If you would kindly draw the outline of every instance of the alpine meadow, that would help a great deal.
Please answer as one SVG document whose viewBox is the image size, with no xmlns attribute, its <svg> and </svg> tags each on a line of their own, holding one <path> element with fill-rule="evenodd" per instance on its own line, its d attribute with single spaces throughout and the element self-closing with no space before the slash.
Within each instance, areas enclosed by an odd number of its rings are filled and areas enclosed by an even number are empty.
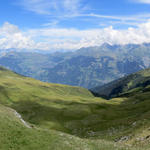
<svg viewBox="0 0 150 150">
<path fill-rule="evenodd" d="M 150 0 L 92 0 L 12 0 L 1 0 L 0 3 L 0 150 L 150 150 Z"/>
</svg>

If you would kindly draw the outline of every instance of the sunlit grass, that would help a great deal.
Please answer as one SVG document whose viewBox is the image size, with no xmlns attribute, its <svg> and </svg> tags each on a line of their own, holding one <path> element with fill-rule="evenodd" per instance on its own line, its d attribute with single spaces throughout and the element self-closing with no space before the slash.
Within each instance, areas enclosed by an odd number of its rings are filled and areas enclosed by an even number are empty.
<svg viewBox="0 0 150 150">
<path fill-rule="evenodd" d="M 86 89 L 78 87 L 73 87 L 64 85 L 44 83 L 30 78 L 23 77 L 6 70 L 1 70 L 0 73 L 0 128 L 0 149 L 4 150 L 6 149 L 17 150 L 47 150 L 51 149 L 58 150 L 79 150 L 121 150 L 130 149 L 134 150 L 134 146 L 136 150 L 148 150 L 149 143 L 147 138 L 150 133 L 149 127 L 150 123 L 149 114 L 150 116 L 150 105 L 149 100 L 150 94 L 149 92 L 145 92 L 134 95 L 127 98 L 115 98 L 110 101 L 100 98 L 96 98 Z M 29 123 L 33 128 L 29 129 L 24 126 L 14 114 L 13 109 L 14 109 L 22 115 L 23 119 Z M 123 137 L 128 137 L 128 139 L 124 141 L 118 141 Z M 141 138 L 145 139 L 142 141 L 138 140 Z"/>
</svg>

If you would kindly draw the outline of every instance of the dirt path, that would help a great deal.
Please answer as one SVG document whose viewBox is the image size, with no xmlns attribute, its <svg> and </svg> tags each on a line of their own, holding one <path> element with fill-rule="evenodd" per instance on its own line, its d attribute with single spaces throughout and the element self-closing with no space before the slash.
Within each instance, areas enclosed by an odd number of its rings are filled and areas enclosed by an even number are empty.
<svg viewBox="0 0 150 150">
<path fill-rule="evenodd" d="M 14 111 L 15 114 L 18 119 L 19 117 L 19 120 L 23 123 L 25 127 L 30 128 L 32 127 L 29 125 L 28 124 L 26 121 L 24 121 L 22 117 L 18 112 Z"/>
</svg>

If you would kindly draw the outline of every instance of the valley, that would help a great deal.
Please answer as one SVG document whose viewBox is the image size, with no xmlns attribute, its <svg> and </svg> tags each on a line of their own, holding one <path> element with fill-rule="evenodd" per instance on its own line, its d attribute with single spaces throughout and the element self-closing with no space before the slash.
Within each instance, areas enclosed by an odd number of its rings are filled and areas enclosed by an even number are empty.
<svg viewBox="0 0 150 150">
<path fill-rule="evenodd" d="M 54 149 L 59 150 L 63 148 L 70 150 L 70 149 L 74 150 L 78 149 L 99 150 L 101 149 L 106 150 L 124 150 L 128 149 L 135 150 L 149 150 L 150 131 L 149 128 L 150 123 L 149 116 L 150 112 L 149 110 L 150 106 L 149 99 L 150 95 L 149 84 L 144 86 L 144 90 L 132 90 L 128 92 L 131 94 L 124 94 L 120 97 L 118 97 L 108 100 L 99 97 L 95 97 L 91 92 L 86 89 L 79 87 L 74 87 L 66 85 L 54 84 L 46 83 L 30 78 L 19 75 L 1 67 L 0 70 L 0 110 L 1 115 L 0 116 L 0 145 L 1 149 L 20 149 L 24 150 L 29 149 Z M 28 128 L 15 114 L 16 110 L 22 117 L 22 119 L 32 128 Z M 139 73 L 146 76 L 147 79 L 150 75 L 149 70 L 145 70 Z M 142 80 L 138 78 L 138 82 L 143 81 L 143 77 Z M 137 89 L 134 85 L 133 88 Z"/>
<path fill-rule="evenodd" d="M 0 3 L 0 150 L 150 150 L 150 0 L 1 0 Z"/>
</svg>

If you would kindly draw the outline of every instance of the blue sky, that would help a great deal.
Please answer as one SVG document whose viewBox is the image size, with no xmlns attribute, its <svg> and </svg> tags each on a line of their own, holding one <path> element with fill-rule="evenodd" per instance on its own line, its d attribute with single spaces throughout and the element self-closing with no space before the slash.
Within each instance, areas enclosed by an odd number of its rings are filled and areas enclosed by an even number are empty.
<svg viewBox="0 0 150 150">
<path fill-rule="evenodd" d="M 1 33 L 0 38 L 0 49 L 14 48 L 41 49 L 45 50 L 58 49 L 77 49 L 82 47 L 95 46 L 101 45 L 103 42 L 107 42 L 111 44 L 119 44 L 136 43 L 140 43 L 139 35 L 142 31 L 142 37 L 141 42 L 149 42 L 149 38 L 143 30 L 147 30 L 149 26 L 150 18 L 150 0 L 0 0 L 0 29 Z M 120 39 L 120 42 L 117 36 L 122 37 L 125 31 L 128 34 L 126 38 L 124 43 Z M 15 38 L 15 36 L 19 39 L 9 44 L 11 38 Z M 138 30 L 138 36 L 136 33 Z M 7 42 L 8 46 L 5 46 Z"/>
<path fill-rule="evenodd" d="M 0 18 L 0 24 L 2 24 L 6 21 L 17 25 L 21 28 L 38 28 L 44 25 L 63 27 L 72 28 L 84 29 L 91 28 L 97 28 L 112 25 L 117 28 L 126 28 L 132 26 L 136 23 L 144 22 L 150 15 L 150 1 L 146 0 L 142 2 L 142 0 L 138 2 L 133 0 L 74 0 L 74 2 L 65 2 L 69 4 L 60 3 L 61 0 L 5 0 L 1 0 L 0 11 L 1 9 Z M 67 6 L 61 6 L 65 4 Z M 148 15 L 148 17 L 144 16 Z M 71 1 L 67 0 L 65 1 Z"/>
</svg>

